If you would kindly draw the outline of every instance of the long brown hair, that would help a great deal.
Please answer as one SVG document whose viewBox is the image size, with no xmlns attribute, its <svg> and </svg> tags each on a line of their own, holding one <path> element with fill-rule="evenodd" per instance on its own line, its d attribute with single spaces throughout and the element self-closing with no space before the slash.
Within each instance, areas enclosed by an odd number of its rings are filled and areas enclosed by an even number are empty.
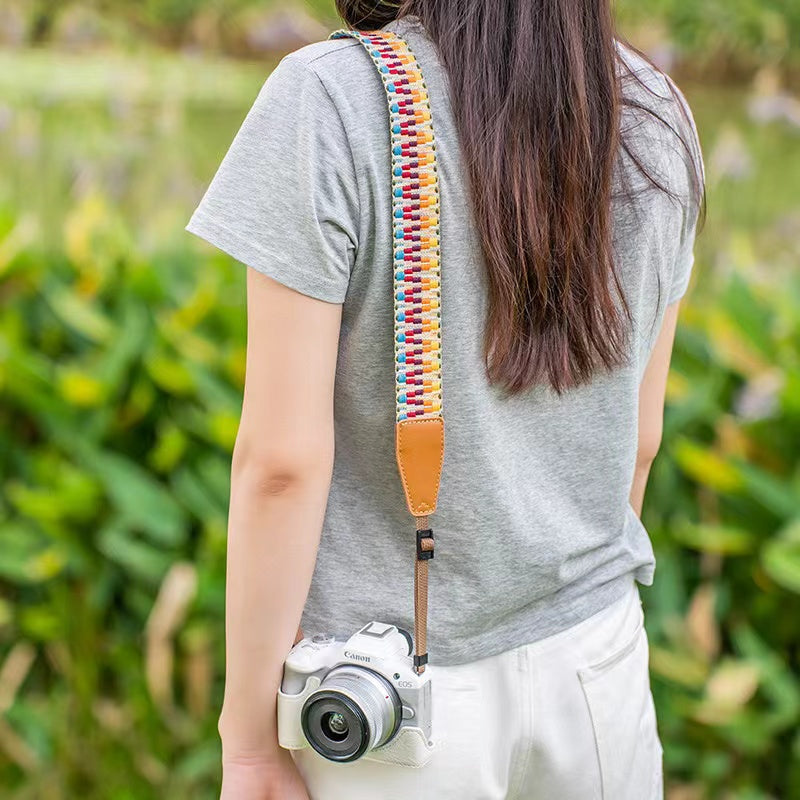
<svg viewBox="0 0 800 800">
<path fill-rule="evenodd" d="M 473 208 L 488 271 L 488 310 L 484 340 L 484 355 L 488 377 L 512 394 L 545 382 L 559 393 L 589 381 L 598 370 L 619 367 L 627 361 L 631 315 L 614 262 L 612 236 L 614 177 L 620 152 L 626 153 L 652 187 L 676 195 L 652 175 L 621 132 L 621 111 L 625 104 L 652 114 L 673 131 L 696 163 L 687 135 L 641 101 L 625 99 L 621 80 L 636 76 L 618 55 L 611 0 L 337 0 L 337 9 L 347 25 L 360 30 L 375 30 L 391 20 L 412 14 L 418 17 L 434 43 L 448 74 L 453 100 L 452 104 L 472 189 Z M 694 176 L 696 200 L 706 208 L 699 165 Z"/>
</svg>

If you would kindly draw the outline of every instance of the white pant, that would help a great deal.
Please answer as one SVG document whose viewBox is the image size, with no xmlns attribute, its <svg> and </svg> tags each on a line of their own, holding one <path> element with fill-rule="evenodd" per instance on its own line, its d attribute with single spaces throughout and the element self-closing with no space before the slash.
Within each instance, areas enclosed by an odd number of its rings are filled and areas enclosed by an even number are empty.
<svg viewBox="0 0 800 800">
<path fill-rule="evenodd" d="M 663 800 L 662 755 L 649 679 L 649 650 L 638 586 L 634 581 L 621 599 L 581 623 L 555 635 L 496 655 L 453 667 L 429 664 L 432 686 L 434 736 L 443 743 L 427 765 L 418 769 L 363 760 L 347 763 L 329 762 L 310 748 L 292 752 L 313 800 L 556 800 Z"/>
</svg>

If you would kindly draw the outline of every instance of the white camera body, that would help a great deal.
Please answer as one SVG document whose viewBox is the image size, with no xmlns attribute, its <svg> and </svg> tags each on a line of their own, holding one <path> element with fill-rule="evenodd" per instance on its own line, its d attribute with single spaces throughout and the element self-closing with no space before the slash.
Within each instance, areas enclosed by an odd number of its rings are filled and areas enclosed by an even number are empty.
<svg viewBox="0 0 800 800">
<path fill-rule="evenodd" d="M 324 633 L 304 638 L 293 647 L 285 661 L 283 678 L 278 695 L 278 733 L 280 746 L 295 750 L 311 747 L 323 757 L 336 762 L 349 762 L 360 758 L 415 767 L 426 764 L 437 745 L 432 741 L 431 681 L 427 669 L 419 676 L 413 669 L 411 637 L 408 633 L 390 624 L 372 621 L 344 642 Z"/>
</svg>

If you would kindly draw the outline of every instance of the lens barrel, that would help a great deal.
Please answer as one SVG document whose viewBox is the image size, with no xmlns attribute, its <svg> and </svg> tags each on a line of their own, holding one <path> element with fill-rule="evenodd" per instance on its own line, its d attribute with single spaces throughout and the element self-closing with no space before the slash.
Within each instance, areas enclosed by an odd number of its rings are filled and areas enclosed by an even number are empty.
<svg viewBox="0 0 800 800">
<path fill-rule="evenodd" d="M 357 760 L 368 751 L 387 743 L 398 731 L 402 717 L 402 704 L 396 690 L 384 676 L 370 669 L 350 664 L 342 664 L 330 670 L 317 690 L 311 693 L 304 703 L 301 713 L 302 730 L 309 744 L 327 760 L 344 762 Z"/>
</svg>

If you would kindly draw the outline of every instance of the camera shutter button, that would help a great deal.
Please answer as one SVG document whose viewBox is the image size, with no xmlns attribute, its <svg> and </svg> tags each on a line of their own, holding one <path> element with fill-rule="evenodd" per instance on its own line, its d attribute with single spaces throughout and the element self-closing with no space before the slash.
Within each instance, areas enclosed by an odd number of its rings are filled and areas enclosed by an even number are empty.
<svg viewBox="0 0 800 800">
<path fill-rule="evenodd" d="M 332 643 L 334 639 L 333 635 L 329 634 L 321 633 L 323 634 L 316 634 L 312 636 L 311 641 L 316 644 L 320 644 L 324 645 Z"/>
</svg>

